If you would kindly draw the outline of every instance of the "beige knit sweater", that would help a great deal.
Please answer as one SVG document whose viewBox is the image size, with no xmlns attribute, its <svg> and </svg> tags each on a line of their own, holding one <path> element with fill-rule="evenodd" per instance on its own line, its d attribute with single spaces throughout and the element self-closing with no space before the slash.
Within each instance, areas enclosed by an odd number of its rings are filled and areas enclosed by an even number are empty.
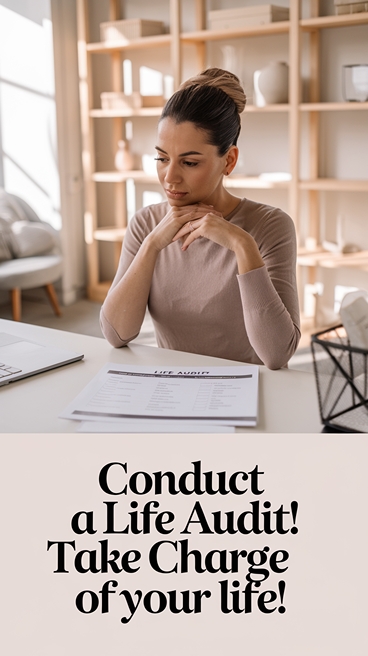
<svg viewBox="0 0 368 656">
<path fill-rule="evenodd" d="M 158 345 L 165 348 L 214 356 L 250 363 L 264 364 L 273 370 L 285 366 L 297 347 L 300 338 L 298 301 L 296 285 L 296 244 L 294 224 L 288 215 L 278 209 L 243 198 L 239 205 L 226 219 L 250 233 L 256 242 L 266 266 L 238 275 L 235 254 L 207 239 L 198 239 L 183 253 L 179 242 L 175 242 L 160 252 L 156 263 L 151 286 L 148 305 L 154 324 Z M 131 220 L 124 240 L 120 262 L 112 287 L 117 285 L 132 261 L 144 239 L 165 215 L 170 207 L 167 202 L 141 209 Z M 137 336 L 119 335 L 117 328 L 111 324 L 103 306 L 100 314 L 103 334 L 114 347 L 122 347 Z"/>
</svg>

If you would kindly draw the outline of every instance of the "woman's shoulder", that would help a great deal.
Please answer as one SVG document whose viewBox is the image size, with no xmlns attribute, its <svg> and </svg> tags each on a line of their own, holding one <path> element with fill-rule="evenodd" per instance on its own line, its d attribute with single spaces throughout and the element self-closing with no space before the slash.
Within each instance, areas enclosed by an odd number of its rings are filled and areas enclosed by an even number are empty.
<svg viewBox="0 0 368 656">
<path fill-rule="evenodd" d="M 295 226 L 291 217 L 283 210 L 277 207 L 243 198 L 237 208 L 231 220 L 241 227 L 250 232 L 274 229 L 279 231 L 281 230 L 295 232 Z"/>
</svg>

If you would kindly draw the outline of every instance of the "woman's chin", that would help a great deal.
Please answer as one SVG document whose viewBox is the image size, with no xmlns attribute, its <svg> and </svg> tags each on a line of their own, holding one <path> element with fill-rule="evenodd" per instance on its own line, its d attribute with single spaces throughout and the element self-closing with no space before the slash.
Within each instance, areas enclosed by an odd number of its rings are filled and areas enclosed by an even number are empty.
<svg viewBox="0 0 368 656">
<path fill-rule="evenodd" d="M 185 206 L 191 204 L 193 204 L 191 200 L 190 202 L 186 197 L 178 198 L 175 199 L 167 196 L 167 199 L 170 206 L 175 207 L 180 207 Z"/>
</svg>

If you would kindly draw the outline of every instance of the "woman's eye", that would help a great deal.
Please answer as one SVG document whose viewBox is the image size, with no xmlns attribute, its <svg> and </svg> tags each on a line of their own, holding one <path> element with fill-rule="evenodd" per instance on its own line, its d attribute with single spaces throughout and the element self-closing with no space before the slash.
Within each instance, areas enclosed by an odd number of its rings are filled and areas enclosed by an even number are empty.
<svg viewBox="0 0 368 656">
<path fill-rule="evenodd" d="M 194 167 L 198 165 L 198 162 L 184 161 L 184 164 L 189 167 Z"/>
<path fill-rule="evenodd" d="M 154 157 L 155 161 L 163 162 L 168 161 L 165 158 L 161 157 L 155 157 L 155 159 Z"/>
</svg>

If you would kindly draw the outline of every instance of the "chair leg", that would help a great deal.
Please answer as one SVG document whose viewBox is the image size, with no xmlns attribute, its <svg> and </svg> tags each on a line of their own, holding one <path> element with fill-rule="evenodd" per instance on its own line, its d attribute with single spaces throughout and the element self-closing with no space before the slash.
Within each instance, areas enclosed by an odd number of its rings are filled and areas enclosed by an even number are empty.
<svg viewBox="0 0 368 656">
<path fill-rule="evenodd" d="M 13 320 L 16 321 L 20 321 L 21 319 L 21 289 L 19 288 L 15 288 L 11 290 L 10 291 L 11 300 L 12 308 L 12 312 Z"/>
<path fill-rule="evenodd" d="M 46 292 L 49 300 L 56 315 L 59 316 L 62 314 L 60 309 L 56 293 L 53 284 L 50 283 L 45 286 Z"/>
</svg>

